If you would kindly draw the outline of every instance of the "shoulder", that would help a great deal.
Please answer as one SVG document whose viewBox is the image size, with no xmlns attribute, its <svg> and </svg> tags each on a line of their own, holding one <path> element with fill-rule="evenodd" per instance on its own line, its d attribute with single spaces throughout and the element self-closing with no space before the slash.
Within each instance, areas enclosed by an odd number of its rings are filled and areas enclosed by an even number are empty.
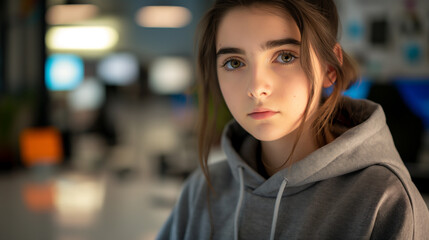
<svg viewBox="0 0 429 240">
<path fill-rule="evenodd" d="M 428 209 L 421 195 L 410 178 L 407 176 L 403 176 L 387 166 L 381 165 L 374 165 L 363 170 L 361 174 L 366 180 L 366 189 L 370 195 L 375 192 L 379 199 L 376 210 L 377 214 L 374 225 L 373 236 L 387 236 L 390 234 L 393 236 L 403 236 L 403 239 L 422 239 L 423 235 L 426 238 L 429 233 L 427 226 L 429 223 L 429 214 Z"/>
<path fill-rule="evenodd" d="M 388 167 L 383 165 L 375 165 L 362 170 L 360 177 L 365 178 L 365 190 L 368 194 L 376 196 L 377 202 L 374 206 L 375 214 L 373 231 L 372 232 L 372 239 L 377 239 L 383 236 L 387 236 L 391 237 L 395 236 L 401 239 L 413 239 L 415 220 L 414 214 L 416 210 L 411 199 L 418 196 L 412 196 L 407 186 L 407 181 L 411 182 L 411 180 L 402 177 Z"/>
<path fill-rule="evenodd" d="M 335 186 L 335 191 L 343 196 L 339 200 L 344 206 L 351 205 L 355 205 L 355 210 L 360 209 L 359 211 L 368 211 L 371 215 L 380 213 L 384 214 L 390 211 L 398 213 L 398 211 L 407 212 L 412 212 L 412 205 L 411 198 L 406 186 L 401 178 L 393 171 L 388 167 L 381 165 L 373 165 L 363 169 L 343 175 L 338 179 L 333 179 L 331 183 Z"/>
<path fill-rule="evenodd" d="M 226 160 L 222 160 L 212 164 L 209 164 L 209 176 L 211 181 L 215 181 L 215 180 L 220 178 L 224 178 L 228 176 L 231 176 L 231 171 L 228 163 Z M 197 184 L 198 185 L 203 181 L 205 181 L 205 176 L 203 172 L 199 166 L 192 174 L 191 174 L 185 182 L 185 185 L 193 185 Z"/>
<path fill-rule="evenodd" d="M 401 176 L 387 166 L 383 165 L 372 165 L 358 172 L 358 176 L 359 182 L 363 183 L 366 190 L 372 193 L 378 193 L 382 199 L 392 201 L 393 199 L 397 199 L 401 198 L 405 203 L 410 203 L 410 198 L 406 183 L 407 181 L 411 182 L 411 180 Z"/>
<path fill-rule="evenodd" d="M 195 199 L 208 189 L 208 184 L 204 174 L 200 167 L 191 174 L 185 182 L 184 185 L 182 194 L 188 194 L 191 199 Z M 211 184 L 215 187 L 221 187 L 230 183 L 232 176 L 231 171 L 229 165 L 226 161 L 220 161 L 209 165 L 209 175 Z"/>
<path fill-rule="evenodd" d="M 380 181 L 382 180 L 385 181 L 380 183 L 388 185 L 393 184 L 402 184 L 400 179 L 396 173 L 395 171 L 391 170 L 388 166 L 377 164 L 376 165 L 372 165 L 361 170 L 359 174 L 361 178 L 370 178 L 367 180 L 378 180 Z"/>
<path fill-rule="evenodd" d="M 181 194 L 181 198 L 187 198 L 188 200 L 195 199 L 201 192 L 202 190 L 206 188 L 206 184 L 205 177 L 201 169 L 197 167 L 197 169 L 193 171 L 191 175 L 186 179 L 183 185 L 182 193 Z"/>
</svg>

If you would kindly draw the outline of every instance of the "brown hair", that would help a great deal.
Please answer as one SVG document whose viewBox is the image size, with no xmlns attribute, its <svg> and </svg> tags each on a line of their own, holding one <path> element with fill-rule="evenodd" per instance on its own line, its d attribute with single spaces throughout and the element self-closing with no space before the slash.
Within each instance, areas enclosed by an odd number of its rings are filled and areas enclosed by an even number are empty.
<svg viewBox="0 0 429 240">
<path fill-rule="evenodd" d="M 316 118 L 313 123 L 314 130 L 317 142 L 321 147 L 327 143 L 327 138 L 326 134 L 331 132 L 333 119 L 338 109 L 342 91 L 346 90 L 357 78 L 357 69 L 348 55 L 342 50 L 342 63 L 333 50 L 337 43 L 337 39 L 339 22 L 337 10 L 333 0 L 217 0 L 214 5 L 206 14 L 200 23 L 198 35 L 197 69 L 199 89 L 199 106 L 200 110 L 198 123 L 199 135 L 199 158 L 201 167 L 210 186 L 208 166 L 208 156 L 215 137 L 216 118 L 219 107 L 223 101 L 217 78 L 216 63 L 216 36 L 220 22 L 225 14 L 234 7 L 249 7 L 255 5 L 271 6 L 280 9 L 291 16 L 297 24 L 301 34 L 301 55 L 300 60 L 304 71 L 311 82 L 310 95 L 301 123 L 298 129 L 298 136 L 293 147 L 291 155 L 286 159 L 285 164 L 291 157 L 304 127 L 304 122 L 308 115 L 310 106 L 314 97 L 314 75 L 310 53 L 312 47 L 318 59 L 335 70 L 337 76 L 332 93 L 323 100 L 315 114 Z M 213 111 L 208 110 L 211 105 Z"/>
</svg>

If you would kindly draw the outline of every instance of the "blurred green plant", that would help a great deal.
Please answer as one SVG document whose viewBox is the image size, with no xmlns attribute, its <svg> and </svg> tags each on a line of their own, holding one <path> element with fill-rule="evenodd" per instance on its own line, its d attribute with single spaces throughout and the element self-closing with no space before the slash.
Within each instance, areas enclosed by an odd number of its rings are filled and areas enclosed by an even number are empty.
<svg viewBox="0 0 429 240">
<path fill-rule="evenodd" d="M 16 159 L 16 154 L 19 148 L 19 135 L 22 129 L 31 125 L 32 117 L 32 112 L 34 100 L 34 94 L 28 93 L 23 94 L 15 95 L 1 95 L 0 98 L 0 161 L 7 162 Z"/>
</svg>

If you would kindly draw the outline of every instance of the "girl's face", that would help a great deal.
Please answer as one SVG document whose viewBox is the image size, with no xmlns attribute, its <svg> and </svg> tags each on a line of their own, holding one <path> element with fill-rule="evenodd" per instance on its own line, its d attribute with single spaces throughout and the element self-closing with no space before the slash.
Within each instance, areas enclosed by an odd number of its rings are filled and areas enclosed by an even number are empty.
<svg viewBox="0 0 429 240">
<path fill-rule="evenodd" d="M 218 80 L 222 94 L 230 111 L 239 124 L 248 132 L 256 138 L 262 141 L 274 141 L 286 136 L 295 130 L 299 125 L 309 98 L 311 82 L 307 77 L 300 63 L 300 47 L 301 37 L 298 27 L 292 18 L 279 10 L 267 7 L 256 6 L 248 8 L 234 8 L 225 15 L 219 26 L 216 42 Z M 313 51 L 311 51 L 313 65 L 315 88 L 314 100 L 310 107 L 309 117 L 315 111 L 322 87 L 323 71 Z"/>
</svg>

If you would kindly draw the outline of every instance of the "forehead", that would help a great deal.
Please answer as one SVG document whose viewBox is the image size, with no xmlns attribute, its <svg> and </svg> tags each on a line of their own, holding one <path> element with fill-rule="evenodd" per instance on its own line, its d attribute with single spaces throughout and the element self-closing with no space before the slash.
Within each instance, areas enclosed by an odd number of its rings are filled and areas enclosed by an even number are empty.
<svg viewBox="0 0 429 240">
<path fill-rule="evenodd" d="M 270 6 L 253 6 L 249 7 L 237 7 L 228 11 L 222 19 L 219 25 L 216 36 L 216 47 L 219 48 L 225 46 L 229 46 L 240 47 L 247 44 L 256 43 L 263 43 L 272 40 L 286 38 L 293 38 L 299 41 L 301 40 L 301 35 L 298 26 L 290 15 L 284 11 Z"/>
</svg>

